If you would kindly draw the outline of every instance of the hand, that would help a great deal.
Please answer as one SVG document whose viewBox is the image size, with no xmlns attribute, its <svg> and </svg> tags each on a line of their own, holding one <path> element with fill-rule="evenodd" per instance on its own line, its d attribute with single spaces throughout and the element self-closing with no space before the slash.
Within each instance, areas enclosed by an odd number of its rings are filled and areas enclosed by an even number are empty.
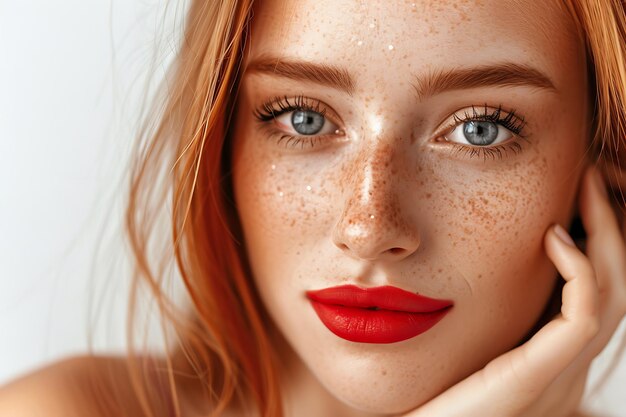
<svg viewBox="0 0 626 417">
<path fill-rule="evenodd" d="M 407 413 L 402 417 L 560 417 L 569 416 L 577 410 L 582 397 L 591 361 L 604 349 L 626 312 L 626 245 L 603 185 L 596 180 L 596 168 L 589 168 L 585 174 L 579 198 L 581 218 L 587 234 L 586 254 L 561 239 L 554 226 L 549 228 L 544 238 L 545 251 L 567 283 L 563 286 L 561 312 L 524 344 L 494 359 L 481 369 L 417 409 Z"/>
</svg>

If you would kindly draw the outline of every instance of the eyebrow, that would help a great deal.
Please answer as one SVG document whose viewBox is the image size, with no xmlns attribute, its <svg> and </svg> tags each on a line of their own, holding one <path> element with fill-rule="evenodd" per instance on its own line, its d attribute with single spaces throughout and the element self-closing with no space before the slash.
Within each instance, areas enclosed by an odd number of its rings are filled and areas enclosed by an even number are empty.
<svg viewBox="0 0 626 417">
<path fill-rule="evenodd" d="M 291 59 L 265 56 L 263 56 L 249 63 L 245 72 L 257 72 L 274 75 L 296 80 L 308 81 L 337 89 L 352 95 L 355 89 L 355 83 L 354 79 L 347 70 L 331 65 L 314 63 L 310 62 Z"/>
<path fill-rule="evenodd" d="M 526 86 L 555 91 L 557 90 L 549 77 L 540 71 L 528 65 L 508 62 L 472 67 L 434 70 L 420 76 L 414 75 L 412 85 L 417 95 L 420 100 L 443 92 L 464 89 L 483 87 L 512 86 Z M 299 81 L 307 81 L 337 89 L 351 95 L 355 92 L 356 81 L 346 69 L 332 65 L 315 63 L 296 59 L 262 56 L 250 62 L 245 72 L 257 72 L 291 79 Z"/>
<path fill-rule="evenodd" d="M 505 62 L 492 65 L 484 65 L 467 68 L 460 68 L 432 71 L 424 77 L 415 76 L 412 85 L 420 99 L 447 91 L 480 87 L 501 86 L 526 86 L 555 91 L 557 90 L 549 77 L 540 71 L 528 65 Z"/>
</svg>

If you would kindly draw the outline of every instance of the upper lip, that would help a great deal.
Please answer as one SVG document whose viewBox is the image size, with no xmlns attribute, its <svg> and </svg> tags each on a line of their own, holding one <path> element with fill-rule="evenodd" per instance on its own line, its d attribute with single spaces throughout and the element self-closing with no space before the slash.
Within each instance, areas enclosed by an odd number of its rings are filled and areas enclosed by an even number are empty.
<svg viewBox="0 0 626 417">
<path fill-rule="evenodd" d="M 354 285 L 343 285 L 317 290 L 311 290 L 306 292 L 307 297 L 311 300 L 316 302 L 360 308 L 381 309 L 417 313 L 427 313 L 437 311 L 453 305 L 452 300 L 435 299 L 420 295 L 389 285 L 377 287 L 365 288 L 361 288 Z"/>
</svg>

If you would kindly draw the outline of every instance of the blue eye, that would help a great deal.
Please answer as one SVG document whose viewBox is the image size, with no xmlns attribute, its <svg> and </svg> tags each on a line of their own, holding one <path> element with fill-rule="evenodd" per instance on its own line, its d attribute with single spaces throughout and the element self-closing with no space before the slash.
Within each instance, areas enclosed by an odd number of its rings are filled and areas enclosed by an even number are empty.
<svg viewBox="0 0 626 417">
<path fill-rule="evenodd" d="M 498 137 L 499 129 L 495 123 L 487 121 L 470 121 L 463 123 L 463 137 L 471 144 L 477 146 L 483 146 L 492 144 L 496 139 Z"/>
<path fill-rule="evenodd" d="M 502 142 L 510 138 L 512 134 L 508 129 L 493 122 L 476 120 L 471 120 L 459 124 L 445 136 L 448 141 L 475 146 L 484 147 Z"/>
<path fill-rule="evenodd" d="M 291 113 L 291 125 L 298 134 L 307 135 L 314 135 L 321 131 L 325 123 L 325 117 L 321 114 L 314 111 L 306 110 L 298 110 Z"/>
<path fill-rule="evenodd" d="M 291 99 L 286 97 L 276 97 L 269 101 L 262 104 L 261 108 L 255 110 L 255 114 L 258 120 L 262 122 L 275 122 L 277 128 L 287 135 L 299 135 L 301 138 L 334 134 L 339 130 L 338 126 L 330 121 L 326 116 L 327 106 L 318 100 L 300 96 Z"/>
<path fill-rule="evenodd" d="M 284 131 L 287 133 L 304 136 L 319 136 L 331 134 L 339 128 L 327 119 L 322 112 L 309 109 L 298 108 L 294 109 L 286 109 L 282 114 L 275 116 L 275 120 L 286 128 L 294 131 Z"/>
<path fill-rule="evenodd" d="M 523 118 L 516 116 L 513 110 L 504 115 L 500 107 L 490 111 L 485 104 L 484 108 L 478 110 L 472 105 L 471 112 L 465 111 L 464 116 L 460 117 L 456 115 L 453 116 L 455 122 L 449 131 L 444 136 L 446 140 L 475 147 L 487 147 L 507 140 L 514 136 L 523 137 L 521 133 L 525 123 Z"/>
</svg>

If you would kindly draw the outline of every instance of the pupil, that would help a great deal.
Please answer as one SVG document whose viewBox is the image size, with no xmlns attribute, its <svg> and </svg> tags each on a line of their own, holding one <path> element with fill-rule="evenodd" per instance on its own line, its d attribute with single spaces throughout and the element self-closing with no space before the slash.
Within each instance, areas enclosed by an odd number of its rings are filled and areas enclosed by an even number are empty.
<svg viewBox="0 0 626 417">
<path fill-rule="evenodd" d="M 494 142 L 498 135 L 498 128 L 495 123 L 487 121 L 470 121 L 464 123 L 463 132 L 465 137 L 470 144 L 480 146 L 488 145 Z"/>
<path fill-rule="evenodd" d="M 299 134 L 308 135 L 312 135 L 317 133 L 321 130 L 324 125 L 325 118 L 319 113 L 312 111 L 304 110 L 306 111 L 294 111 L 292 115 L 292 124 L 294 128 Z"/>
</svg>

